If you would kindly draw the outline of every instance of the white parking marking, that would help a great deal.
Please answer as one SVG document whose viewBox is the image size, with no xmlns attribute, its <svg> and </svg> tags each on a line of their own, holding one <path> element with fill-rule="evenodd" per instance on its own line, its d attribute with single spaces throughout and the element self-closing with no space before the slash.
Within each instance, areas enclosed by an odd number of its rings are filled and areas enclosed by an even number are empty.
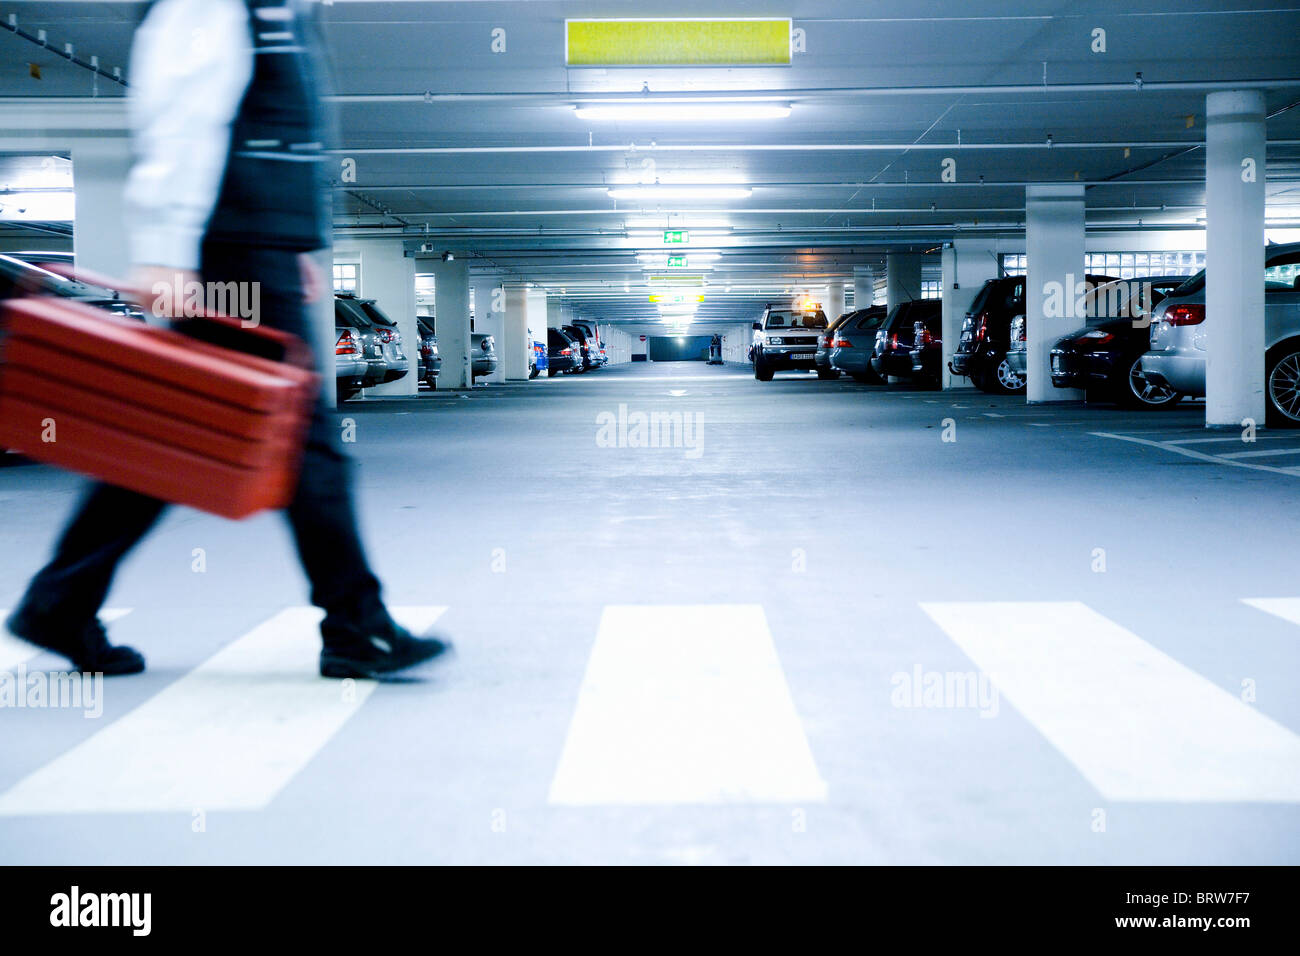
<svg viewBox="0 0 1300 956">
<path fill-rule="evenodd" d="M 1295 455 L 1300 454 L 1300 448 L 1283 449 L 1279 448 L 1277 449 L 1266 449 L 1253 451 L 1229 453 L 1220 454 L 1218 457 L 1226 459 L 1238 459 L 1262 457 L 1285 455 Z"/>
<path fill-rule="evenodd" d="M 1254 599 L 1241 599 L 1244 603 L 1267 613 L 1295 624 L 1300 625 L 1300 598 L 1256 598 Z"/>
<path fill-rule="evenodd" d="M 1087 606 L 1077 602 L 923 603 L 922 608 L 992 680 L 1006 699 L 1058 749 L 1105 798 L 1118 801 L 1217 802 L 1300 802 L 1300 737 Z"/>
<path fill-rule="evenodd" d="M 788 803 L 824 801 L 826 793 L 796 711 L 760 605 L 695 605 L 691 606 L 606 606 L 564 747 L 550 789 L 549 802 L 564 805 Z"/>
<path fill-rule="evenodd" d="M 232 643 L 132 711 L 26 777 L 0 796 L 0 816 L 76 813 L 253 810 L 265 807 L 361 707 L 377 685 L 370 681 L 341 682 L 317 677 L 320 610 L 299 606 L 283 610 Z M 419 617 L 434 620 L 445 609 L 428 607 Z"/>
<path fill-rule="evenodd" d="M 1206 454 L 1171 442 L 1158 442 L 1129 435 L 1101 432 L 1088 432 L 1093 436 L 1135 443 L 1164 450 L 1198 460 L 1235 467 L 1286 475 L 1297 478 L 1300 474 L 1295 468 L 1284 468 L 1235 460 L 1227 456 Z"/>
<path fill-rule="evenodd" d="M 16 638 L 5 632 L 0 632 L 0 671 L 10 671 L 42 653 L 42 649 Z M 122 618 L 131 612 L 132 608 L 105 608 L 99 613 L 100 620 L 106 625 Z M 10 609 L 0 609 L 0 621 L 7 619 Z"/>
</svg>

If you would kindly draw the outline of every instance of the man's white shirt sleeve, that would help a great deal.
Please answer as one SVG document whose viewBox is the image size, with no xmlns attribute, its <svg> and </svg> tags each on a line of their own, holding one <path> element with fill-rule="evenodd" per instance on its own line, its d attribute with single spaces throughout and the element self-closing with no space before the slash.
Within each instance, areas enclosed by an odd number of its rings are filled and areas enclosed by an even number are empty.
<svg viewBox="0 0 1300 956">
<path fill-rule="evenodd" d="M 125 200 L 132 255 L 135 265 L 157 265 L 197 271 L 202 236 L 216 204 L 230 146 L 231 125 L 254 72 L 248 11 L 242 0 L 162 0 L 155 4 L 138 31 L 131 51 L 129 104 L 135 160 L 127 180 Z"/>
</svg>

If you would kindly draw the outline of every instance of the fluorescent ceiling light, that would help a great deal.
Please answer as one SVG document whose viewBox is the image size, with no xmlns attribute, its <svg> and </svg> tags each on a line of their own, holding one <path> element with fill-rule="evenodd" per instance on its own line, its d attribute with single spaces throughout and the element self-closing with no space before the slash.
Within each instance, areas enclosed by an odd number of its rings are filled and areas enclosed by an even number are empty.
<svg viewBox="0 0 1300 956">
<path fill-rule="evenodd" d="M 769 120 L 788 117 L 793 109 L 789 103 L 724 102 L 691 100 L 657 100 L 648 102 L 625 102 L 574 106 L 574 115 L 581 119 L 599 121 L 662 122 L 668 123 Z"/>
<path fill-rule="evenodd" d="M 652 186 L 625 186 L 612 188 L 607 191 L 610 198 L 618 200 L 648 200 L 653 201 L 678 199 L 691 200 L 721 200 L 749 198 L 753 190 L 747 187 L 708 185 L 673 186 L 654 185 Z"/>
<path fill-rule="evenodd" d="M 661 233 L 665 231 L 680 230 L 693 231 L 699 229 L 732 229 L 731 221 L 724 219 L 718 219 L 687 217 L 670 213 L 665 216 L 656 218 L 628 218 L 623 225 L 629 230 L 645 230 L 646 234 Z"/>
</svg>

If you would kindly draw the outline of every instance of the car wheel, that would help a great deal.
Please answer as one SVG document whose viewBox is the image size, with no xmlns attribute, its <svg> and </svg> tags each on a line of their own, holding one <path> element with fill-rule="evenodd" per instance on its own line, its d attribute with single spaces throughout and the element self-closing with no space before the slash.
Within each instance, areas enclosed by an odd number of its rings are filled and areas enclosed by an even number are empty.
<svg viewBox="0 0 1300 956">
<path fill-rule="evenodd" d="M 1026 386 L 1024 377 L 1012 370 L 1005 354 L 980 381 L 980 387 L 989 394 L 1019 394 L 1025 392 Z"/>
<path fill-rule="evenodd" d="M 1182 396 L 1167 384 L 1159 384 L 1147 378 L 1142 370 L 1142 356 L 1137 356 L 1129 365 L 1125 380 L 1120 390 L 1120 404 L 1132 408 L 1156 409 L 1172 407 L 1178 404 Z"/>
<path fill-rule="evenodd" d="M 763 362 L 761 355 L 756 354 L 754 361 L 754 372 L 756 380 L 763 382 L 769 382 L 773 379 L 774 371 Z"/>
<path fill-rule="evenodd" d="M 1300 427 L 1300 343 L 1293 342 L 1279 347 L 1270 352 L 1266 361 L 1266 386 L 1267 418 L 1266 423 L 1269 427 L 1292 428 Z"/>
</svg>

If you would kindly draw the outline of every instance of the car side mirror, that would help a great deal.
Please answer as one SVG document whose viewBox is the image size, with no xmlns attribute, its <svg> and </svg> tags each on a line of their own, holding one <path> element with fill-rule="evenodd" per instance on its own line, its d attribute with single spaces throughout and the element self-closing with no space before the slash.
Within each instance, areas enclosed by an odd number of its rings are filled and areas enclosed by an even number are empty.
<svg viewBox="0 0 1300 956">
<path fill-rule="evenodd" d="M 751 327 L 755 330 L 761 330 L 761 322 L 753 322 Z"/>
</svg>

